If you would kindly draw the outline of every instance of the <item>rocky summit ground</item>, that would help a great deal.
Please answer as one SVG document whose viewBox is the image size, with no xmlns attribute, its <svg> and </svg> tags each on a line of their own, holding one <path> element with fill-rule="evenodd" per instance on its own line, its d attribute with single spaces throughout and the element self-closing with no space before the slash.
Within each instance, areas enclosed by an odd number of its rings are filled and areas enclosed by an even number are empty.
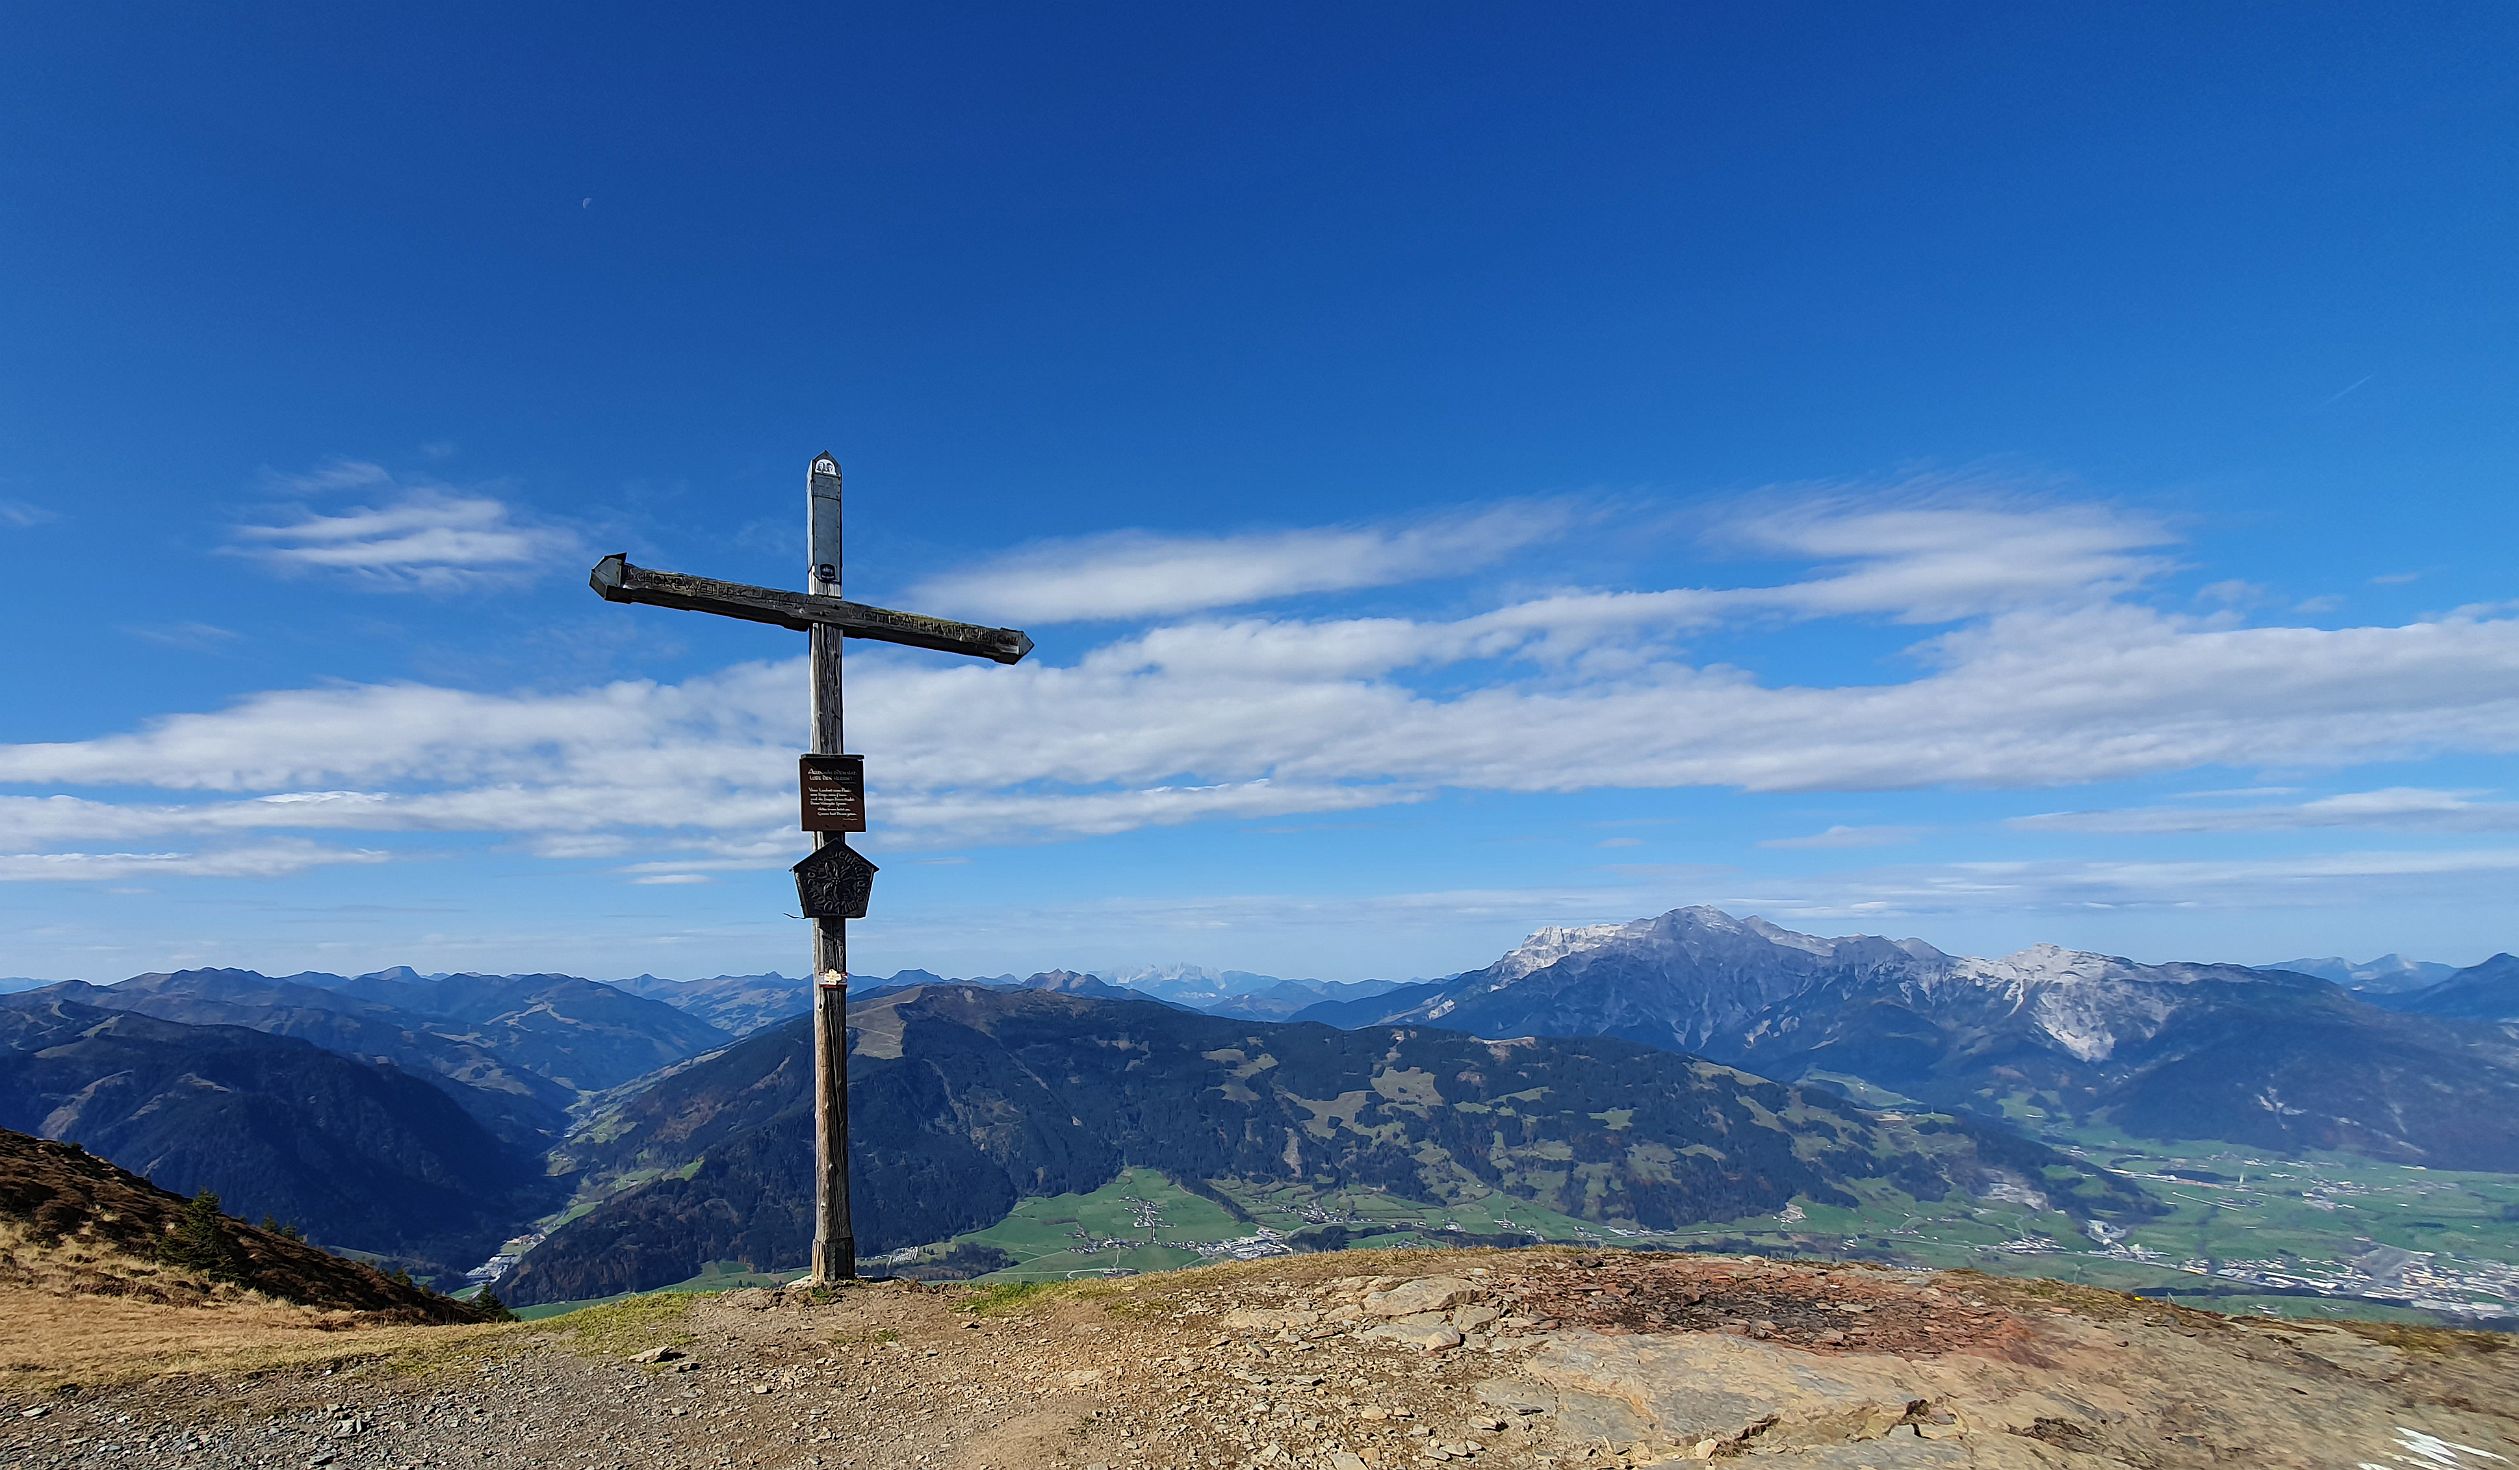
<svg viewBox="0 0 2519 1470">
<path fill-rule="evenodd" d="M 0 1319 L 0 1464 L 15 1466 L 370 1467 L 847 1466 L 866 1470 L 1211 1467 L 1609 1467 L 1739 1458 L 1779 1469 L 2249 1465 L 2384 1470 L 2494 1470 L 2519 1466 L 2519 1352 L 2505 1339 L 2442 1332 L 2231 1320 L 2045 1283 L 1725 1258 L 1547 1251 L 1325 1254 L 1025 1292 L 898 1283 L 639 1299 L 537 1323 L 298 1333 L 280 1351 L 233 1339 L 185 1373 L 155 1375 L 146 1361 L 72 1375 L 46 1364 L 46 1345 Z"/>
</svg>

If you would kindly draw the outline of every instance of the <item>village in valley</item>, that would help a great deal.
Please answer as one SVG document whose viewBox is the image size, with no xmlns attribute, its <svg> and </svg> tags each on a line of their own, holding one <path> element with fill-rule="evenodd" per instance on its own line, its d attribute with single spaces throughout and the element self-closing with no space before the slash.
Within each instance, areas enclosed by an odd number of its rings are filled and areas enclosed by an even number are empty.
<svg viewBox="0 0 2519 1470">
<path fill-rule="evenodd" d="M 869 1263 L 872 1271 L 913 1273 L 957 1246 L 1003 1253 L 989 1280 L 1040 1280 L 1125 1275 L 1221 1260 L 1251 1260 L 1345 1244 L 1380 1246 L 1552 1244 L 1839 1257 L 1934 1269 L 1965 1266 L 1998 1274 L 2050 1277 L 2222 1310 L 2284 1316 L 2384 1318 L 2501 1328 L 2519 1327 L 2519 1180 L 2349 1159 L 2281 1160 L 2219 1145 L 2140 1152 L 2119 1144 L 2066 1143 L 2066 1151 L 2141 1182 L 2170 1212 L 2134 1225 L 2074 1221 L 2030 1191 L 2009 1187 L 1983 1199 L 1924 1202 L 1886 1194 L 1855 1209 L 1797 1200 L 1769 1217 L 1661 1231 L 1573 1219 L 1500 1197 L 1430 1207 L 1371 1190 L 1316 1194 L 1292 1187 L 1213 1186 L 1193 1192 L 1150 1170 L 1133 1170 L 1095 1193 L 1027 1201 L 1000 1223 L 938 1245 L 902 1248 Z"/>
</svg>

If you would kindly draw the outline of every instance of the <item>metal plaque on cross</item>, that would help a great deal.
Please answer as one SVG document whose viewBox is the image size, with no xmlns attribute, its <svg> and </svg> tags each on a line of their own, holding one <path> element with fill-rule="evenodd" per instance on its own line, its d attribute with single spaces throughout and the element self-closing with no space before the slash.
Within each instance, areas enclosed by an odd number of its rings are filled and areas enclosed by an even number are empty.
<svg viewBox="0 0 2519 1470">
<path fill-rule="evenodd" d="M 877 866 L 841 841 L 829 841 L 793 867 L 803 917 L 820 921 L 865 918 Z"/>
<path fill-rule="evenodd" d="M 862 833 L 867 830 L 863 756 L 843 753 L 839 755 L 804 755 L 800 759 L 801 827 L 808 832 Z"/>
</svg>

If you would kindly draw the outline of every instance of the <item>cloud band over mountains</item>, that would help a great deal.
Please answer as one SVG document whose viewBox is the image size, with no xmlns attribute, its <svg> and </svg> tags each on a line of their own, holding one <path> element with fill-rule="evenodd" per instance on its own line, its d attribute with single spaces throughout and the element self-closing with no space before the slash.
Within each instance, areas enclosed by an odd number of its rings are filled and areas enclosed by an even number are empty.
<svg viewBox="0 0 2519 1470">
<path fill-rule="evenodd" d="M 2208 770 L 2313 769 L 2519 749 L 2519 615 L 2483 607 L 2387 626 L 2263 625 L 2224 605 L 2198 610 L 2157 591 L 2177 547 L 2160 522 L 2107 507 L 1927 489 L 1880 497 L 1832 492 L 1764 502 L 1718 524 L 1716 541 L 1788 568 L 1777 580 L 1680 587 L 1532 587 L 1450 616 L 1358 616 L 1325 609 L 1229 614 L 1230 607 L 1386 585 L 1506 560 L 1544 539 L 1615 538 L 1619 528 L 1562 506 L 1463 513 L 1412 526 L 1273 531 L 1242 538 L 1114 538 L 1010 556 L 921 590 L 1007 616 L 1126 624 L 1095 637 L 1049 636 L 1031 663 L 984 669 L 862 644 L 850 661 L 852 745 L 864 751 L 886 841 L 905 848 L 1049 841 L 1189 822 L 1343 812 L 1470 792 L 1709 788 L 1768 793 L 2041 788 Z M 351 833 L 476 832 L 561 861 L 615 861 L 640 879 L 785 864 L 797 852 L 792 791 L 801 659 L 740 664 L 677 683 L 623 681 L 554 692 L 484 692 L 408 682 L 281 690 L 87 739 L 1 747 L 0 881 L 121 876 L 143 860 L 153 871 L 214 873 L 377 860 Z M 1898 662 L 1870 681 L 1795 682 L 1694 654 L 1691 644 L 1719 631 L 1729 646 L 1808 620 L 1839 618 L 1910 630 Z M 2391 791 L 2255 818 L 2270 826 L 2507 830 L 2489 794 Z M 2184 832 L 2248 817 L 2098 812 L 2018 818 L 2023 830 Z M 1882 846 L 1881 832 L 1846 829 L 1767 844 L 1787 850 Z M 299 532 L 299 544 L 394 544 L 383 523 Z"/>
</svg>

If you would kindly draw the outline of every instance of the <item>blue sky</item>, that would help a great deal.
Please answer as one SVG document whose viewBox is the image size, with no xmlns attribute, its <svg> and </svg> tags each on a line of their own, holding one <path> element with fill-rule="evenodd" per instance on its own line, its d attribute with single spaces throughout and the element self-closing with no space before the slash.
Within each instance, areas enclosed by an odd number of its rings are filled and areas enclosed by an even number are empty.
<svg viewBox="0 0 2519 1470">
<path fill-rule="evenodd" d="M 1019 669 L 853 645 L 849 729 L 868 758 L 880 883 L 855 966 L 972 972 L 1178 960 L 1349 978 L 1479 965 L 1532 928 L 1711 902 L 1808 929 L 1910 934 L 1975 953 L 2049 940 L 2151 959 L 2403 952 L 2466 963 L 2519 943 L 2519 508 L 2519 14 L 2504 6 L 1370 7 L 747 8 L 261 6 L 21 9 L 0 52 L 0 972 L 103 979 L 178 964 L 707 973 L 800 965 L 789 886 L 801 637 L 595 599 L 583 579 L 598 554 L 763 583 L 800 578 L 804 466 L 826 446 L 847 466 L 850 595 L 1029 629 L 1040 651 Z"/>
</svg>

